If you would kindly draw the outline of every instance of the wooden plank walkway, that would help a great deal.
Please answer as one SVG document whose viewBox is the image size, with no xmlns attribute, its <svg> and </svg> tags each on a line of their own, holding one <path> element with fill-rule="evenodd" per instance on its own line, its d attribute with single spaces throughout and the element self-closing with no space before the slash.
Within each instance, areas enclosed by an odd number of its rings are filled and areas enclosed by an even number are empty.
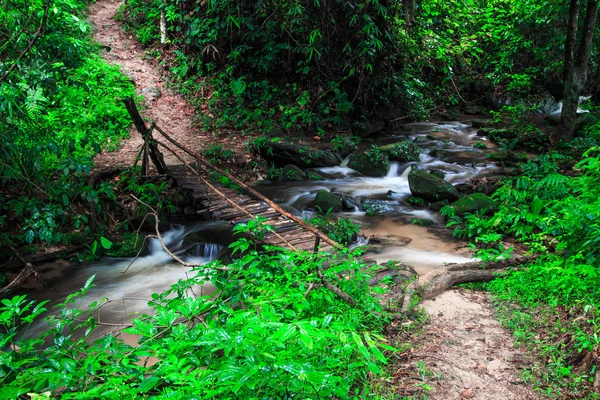
<svg viewBox="0 0 600 400">
<path fill-rule="evenodd" d="M 316 238 L 314 233 L 299 225 L 294 221 L 281 214 L 265 202 L 227 188 L 217 183 L 210 182 L 215 187 L 230 200 L 246 211 L 245 212 L 234 206 L 207 186 L 200 177 L 193 173 L 185 165 L 168 165 L 169 173 L 178 184 L 184 189 L 190 190 L 194 199 L 201 204 L 205 211 L 209 213 L 214 220 L 222 220 L 227 221 L 233 225 L 246 222 L 252 219 L 247 213 L 253 216 L 261 216 L 267 219 L 266 223 L 273 226 L 276 234 L 270 233 L 265 236 L 264 242 L 273 245 L 289 248 L 288 243 L 298 250 L 313 251 Z M 328 251 L 333 249 L 330 244 L 320 241 L 320 251 Z M 206 176 L 204 179 L 209 180 Z"/>
</svg>

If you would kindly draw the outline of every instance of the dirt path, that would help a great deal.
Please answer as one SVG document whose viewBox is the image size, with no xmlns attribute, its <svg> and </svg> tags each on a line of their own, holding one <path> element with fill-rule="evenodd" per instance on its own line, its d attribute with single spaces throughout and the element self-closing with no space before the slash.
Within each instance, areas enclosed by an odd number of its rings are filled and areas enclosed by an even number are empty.
<svg viewBox="0 0 600 400">
<path fill-rule="evenodd" d="M 138 94 L 145 95 L 147 108 L 141 113 L 147 120 L 154 121 L 162 128 L 179 142 L 197 151 L 213 140 L 213 135 L 200 131 L 193 127 L 192 120 L 195 110 L 186 100 L 179 95 L 166 88 L 165 79 L 161 76 L 160 69 L 156 62 L 148 60 L 140 44 L 130 35 L 124 31 L 120 22 L 114 20 L 114 16 L 123 3 L 119 0 L 104 0 L 90 4 L 90 21 L 94 29 L 94 39 L 103 45 L 110 48 L 103 57 L 111 64 L 119 65 L 122 71 L 134 81 Z M 142 142 L 140 135 L 132 130 L 130 138 L 123 142 L 119 151 L 110 153 L 104 152 L 94 160 L 97 167 L 132 165 Z M 179 164 L 174 157 L 164 154 L 167 164 Z"/>
<path fill-rule="evenodd" d="M 494 311 L 486 293 L 466 291 L 458 289 L 447 291 L 434 299 L 423 301 L 421 304 L 429 315 L 431 321 L 424 329 L 423 337 L 419 338 L 424 344 L 411 361 L 421 372 L 421 379 L 430 386 L 429 399 L 447 400 L 458 399 L 493 400 L 522 400 L 540 398 L 523 381 L 519 375 L 520 370 L 531 366 L 530 357 L 525 351 L 514 346 L 511 334 L 503 328 L 494 315 Z"/>
</svg>

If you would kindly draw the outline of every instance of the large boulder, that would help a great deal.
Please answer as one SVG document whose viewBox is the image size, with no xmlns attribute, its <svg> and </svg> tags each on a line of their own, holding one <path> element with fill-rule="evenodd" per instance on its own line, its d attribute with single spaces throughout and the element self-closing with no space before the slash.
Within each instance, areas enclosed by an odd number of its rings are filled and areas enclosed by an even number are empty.
<svg viewBox="0 0 600 400">
<path fill-rule="evenodd" d="M 381 131 L 385 127 L 385 123 L 383 120 L 375 119 L 364 124 L 362 129 L 356 131 L 355 134 L 363 138 L 370 136 Z"/>
<path fill-rule="evenodd" d="M 343 199 L 341 195 L 337 193 L 332 193 L 327 190 L 323 189 L 318 191 L 315 198 L 315 208 L 321 212 L 325 213 L 331 210 L 331 212 L 340 212 L 343 208 Z"/>
<path fill-rule="evenodd" d="M 372 148 L 363 152 L 352 155 L 348 163 L 348 167 L 357 171 L 363 175 L 377 177 L 385 176 L 389 170 L 390 162 L 386 153 L 382 151 L 374 145 Z"/>
<path fill-rule="evenodd" d="M 474 194 L 465 196 L 453 203 L 452 207 L 457 215 L 462 215 L 465 213 L 470 212 L 471 213 L 479 211 L 486 210 L 489 212 L 494 212 L 498 210 L 498 207 L 494 201 L 489 197 L 484 194 L 480 193 L 474 193 Z"/>
<path fill-rule="evenodd" d="M 410 141 L 404 141 L 400 142 L 386 145 L 380 147 L 380 150 L 384 152 L 388 157 L 390 161 L 406 162 L 411 161 L 418 161 L 421 150 L 414 142 Z"/>
<path fill-rule="evenodd" d="M 454 201 L 458 200 L 461 196 L 459 192 L 449 183 L 442 179 L 426 171 L 414 169 L 409 173 L 408 180 L 410 189 L 413 196 L 419 197 L 430 202 L 443 201 L 443 200 Z"/>
<path fill-rule="evenodd" d="M 282 167 L 289 164 L 293 164 L 301 168 L 308 168 L 329 167 L 338 166 L 342 160 L 336 153 L 328 149 L 321 149 L 279 140 L 277 141 L 270 139 L 254 145 L 254 149 L 262 158 L 279 167 Z"/>
</svg>

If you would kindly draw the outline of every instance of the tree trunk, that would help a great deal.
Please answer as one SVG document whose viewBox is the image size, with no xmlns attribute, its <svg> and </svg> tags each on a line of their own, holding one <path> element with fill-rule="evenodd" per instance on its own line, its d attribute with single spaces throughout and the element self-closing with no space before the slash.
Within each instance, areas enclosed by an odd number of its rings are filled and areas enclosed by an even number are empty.
<svg viewBox="0 0 600 400">
<path fill-rule="evenodd" d="M 415 5 L 416 0 L 403 0 L 403 9 L 405 17 L 405 22 L 407 27 L 412 27 L 415 23 L 415 15 L 416 3 Z"/>
<path fill-rule="evenodd" d="M 558 129 L 553 138 L 553 144 L 555 145 L 563 141 L 569 141 L 573 139 L 576 116 L 579 102 L 579 98 L 583 91 L 587 80 L 588 66 L 596 19 L 598 8 L 598 0 L 588 0 L 587 5 L 583 29 L 578 49 L 576 50 L 576 42 L 579 18 L 579 4 L 578 0 L 570 0 L 569 20 L 566 43 L 565 44 L 565 55 L 563 77 L 563 105 L 561 115 L 561 121 Z"/>
</svg>

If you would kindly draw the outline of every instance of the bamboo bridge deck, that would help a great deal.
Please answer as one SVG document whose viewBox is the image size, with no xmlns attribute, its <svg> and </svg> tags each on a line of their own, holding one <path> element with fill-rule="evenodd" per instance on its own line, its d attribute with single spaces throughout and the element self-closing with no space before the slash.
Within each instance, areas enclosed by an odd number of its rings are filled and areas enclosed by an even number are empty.
<svg viewBox="0 0 600 400">
<path fill-rule="evenodd" d="M 286 247 L 290 244 L 298 250 L 313 250 L 316 239 L 315 234 L 301 226 L 296 222 L 283 215 L 264 201 L 249 196 L 215 183 L 210 183 L 230 200 L 245 211 L 241 210 L 225 199 L 210 188 L 203 182 L 201 177 L 193 173 L 184 165 L 168 166 L 168 172 L 172 177 L 183 189 L 190 190 L 195 201 L 201 204 L 205 211 L 215 220 L 225 220 L 233 225 L 246 222 L 257 215 L 267 219 L 266 224 L 273 226 L 275 233 L 269 233 L 265 235 L 264 242 L 271 245 Z M 325 242 L 321 242 L 319 246 L 321 251 L 331 250 L 332 246 Z"/>
</svg>

